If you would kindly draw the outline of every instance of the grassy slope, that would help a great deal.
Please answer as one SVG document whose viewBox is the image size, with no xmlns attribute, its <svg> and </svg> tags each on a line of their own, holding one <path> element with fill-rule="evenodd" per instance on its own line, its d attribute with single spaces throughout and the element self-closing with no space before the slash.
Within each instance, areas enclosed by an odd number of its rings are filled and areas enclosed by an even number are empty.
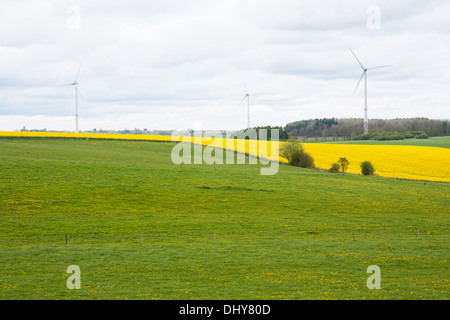
<svg viewBox="0 0 450 320">
<path fill-rule="evenodd" d="M 406 181 L 372 177 L 334 175 L 317 171 L 282 166 L 276 176 L 261 176 L 256 165 L 172 165 L 170 158 L 171 144 L 143 142 L 78 140 L 30 140 L 0 139 L 0 146 L 0 295 L 1 299 L 31 298 L 137 299 L 375 299 L 380 298 L 403 299 L 449 299 L 448 267 L 449 201 L 450 184 Z M 67 265 L 77 264 L 81 268 L 82 290 L 68 290 L 65 285 Z M 383 289 L 371 291 L 366 288 L 367 267 L 373 263 L 381 267 Z M 69 234 L 69 247 L 64 244 L 65 234 Z M 139 244 L 142 232 L 145 244 Z M 417 228 L 422 235 L 417 239 Z"/>
<path fill-rule="evenodd" d="M 423 146 L 449 148 L 450 148 L 450 135 L 445 137 L 433 137 L 426 139 L 407 139 L 403 140 L 383 141 L 374 141 L 370 140 L 354 141 L 342 141 L 328 142 L 326 143 L 345 144 L 352 144 L 375 145 L 402 145 Z"/>
</svg>

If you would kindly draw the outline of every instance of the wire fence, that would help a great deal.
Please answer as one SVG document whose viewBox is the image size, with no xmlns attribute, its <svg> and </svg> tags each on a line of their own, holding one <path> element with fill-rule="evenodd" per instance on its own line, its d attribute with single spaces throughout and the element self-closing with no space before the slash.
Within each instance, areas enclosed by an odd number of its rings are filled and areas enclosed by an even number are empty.
<svg viewBox="0 0 450 320">
<path fill-rule="evenodd" d="M 279 234 L 224 234 L 216 232 L 210 233 L 185 235 L 187 234 L 156 234 L 148 233 L 116 234 L 72 234 L 68 233 L 39 235 L 11 235 L 9 236 L 4 234 L 0 236 L 0 245 L 24 245 L 41 244 L 70 245 L 118 243 L 127 244 L 159 244 L 176 242 L 177 243 L 183 243 L 200 242 L 204 243 L 225 242 L 239 242 L 246 241 L 250 242 L 265 241 L 295 241 L 297 242 L 337 240 L 342 241 L 363 241 L 379 239 L 408 240 L 448 240 L 450 234 L 442 234 L 425 232 L 421 234 L 419 230 L 415 233 L 319 233 L 315 232 L 297 233 L 291 233 L 287 232 Z"/>
</svg>

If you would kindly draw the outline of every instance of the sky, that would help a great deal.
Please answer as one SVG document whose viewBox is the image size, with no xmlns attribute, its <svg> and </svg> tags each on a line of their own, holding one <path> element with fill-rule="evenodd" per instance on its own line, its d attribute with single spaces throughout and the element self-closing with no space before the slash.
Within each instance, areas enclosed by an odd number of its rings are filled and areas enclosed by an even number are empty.
<svg viewBox="0 0 450 320">
<path fill-rule="evenodd" d="M 242 101 L 247 90 L 250 96 L 250 126 L 282 126 L 297 120 L 319 118 L 362 118 L 364 114 L 364 82 L 354 91 L 363 71 L 349 49 L 353 50 L 365 67 L 388 65 L 393 66 L 368 71 L 368 119 L 423 117 L 434 119 L 450 119 L 450 113 L 450 0 L 369 0 L 317 0 L 313 1 L 285 0 L 184 0 L 72 1 L 0 0 L 0 130 L 38 129 L 75 131 L 75 87 L 66 85 L 74 82 L 78 71 L 78 109 L 80 130 L 175 129 L 235 130 L 247 127 L 247 100 Z"/>
</svg>

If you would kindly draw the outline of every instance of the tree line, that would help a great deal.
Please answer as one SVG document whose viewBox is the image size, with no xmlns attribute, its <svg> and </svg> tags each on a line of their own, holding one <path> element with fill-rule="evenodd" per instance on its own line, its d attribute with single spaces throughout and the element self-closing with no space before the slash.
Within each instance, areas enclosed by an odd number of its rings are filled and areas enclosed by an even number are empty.
<svg viewBox="0 0 450 320">
<path fill-rule="evenodd" d="M 325 118 L 323 119 L 314 119 L 297 121 L 287 124 L 284 129 L 289 137 L 296 137 L 304 140 L 313 139 L 335 139 L 350 140 L 355 137 L 363 134 L 363 119 L 337 119 L 333 118 L 329 119 Z M 403 119 L 373 119 L 369 120 L 369 132 L 381 135 L 388 133 L 396 133 L 405 134 L 409 132 L 422 132 L 431 137 L 436 136 L 447 136 L 449 133 L 449 120 L 437 120 L 425 118 L 405 118 Z"/>
</svg>

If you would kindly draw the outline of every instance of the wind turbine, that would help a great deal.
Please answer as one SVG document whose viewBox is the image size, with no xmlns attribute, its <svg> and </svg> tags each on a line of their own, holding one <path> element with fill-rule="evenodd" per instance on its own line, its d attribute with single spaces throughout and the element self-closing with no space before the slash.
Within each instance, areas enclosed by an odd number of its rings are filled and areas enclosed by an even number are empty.
<svg viewBox="0 0 450 320">
<path fill-rule="evenodd" d="M 244 79 L 245 95 L 243 99 L 242 99 L 240 103 L 242 103 L 246 98 L 247 100 L 247 128 L 250 128 L 250 122 L 249 105 L 249 93 L 248 93 L 245 81 Z"/>
<path fill-rule="evenodd" d="M 74 82 L 66 85 L 67 86 L 74 86 L 75 90 L 75 132 L 77 133 L 79 132 L 78 123 L 78 102 L 77 104 L 78 98 L 77 99 L 78 93 L 78 81 L 77 83 L 78 76 L 80 72 L 81 67 L 81 63 L 75 78 Z"/>
<path fill-rule="evenodd" d="M 363 71 L 358 83 L 353 93 L 353 95 L 354 95 L 359 86 L 360 83 L 363 77 L 365 78 L 365 98 L 364 113 L 364 134 L 368 134 L 369 132 L 368 120 L 367 101 L 367 71 L 370 70 L 387 67 L 389 67 L 392 65 L 387 65 L 368 68 L 364 67 L 351 48 L 349 48 L 351 52 L 359 64 Z"/>
</svg>

